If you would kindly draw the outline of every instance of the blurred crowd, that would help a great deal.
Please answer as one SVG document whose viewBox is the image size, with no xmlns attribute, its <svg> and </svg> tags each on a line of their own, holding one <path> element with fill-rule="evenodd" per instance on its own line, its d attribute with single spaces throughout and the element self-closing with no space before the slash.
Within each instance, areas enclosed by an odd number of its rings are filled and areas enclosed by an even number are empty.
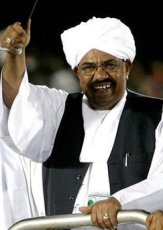
<svg viewBox="0 0 163 230">
<path fill-rule="evenodd" d="M 148 63 L 148 66 L 144 65 L 137 60 L 135 60 L 133 64 L 133 68 L 131 72 L 128 84 L 128 88 L 129 88 L 135 91 L 146 95 L 163 98 L 163 61 L 157 60 L 151 61 L 153 62 Z"/>
<path fill-rule="evenodd" d="M 59 89 L 63 89 L 69 92 L 76 92 L 80 91 L 80 87 L 77 78 L 75 78 L 72 71 L 66 62 L 65 57 L 56 56 L 50 53 L 43 54 L 39 52 L 39 50 L 33 47 L 26 53 L 27 66 L 31 83 L 42 85 L 46 85 L 50 87 L 54 87 Z M 148 64 L 148 68 L 143 65 L 139 60 L 135 59 L 131 73 L 128 82 L 128 88 L 137 92 L 140 93 L 151 96 L 163 98 L 163 61 L 156 60 Z M 5 52 L 0 52 L 0 64 L 1 67 L 6 54 Z"/>
</svg>

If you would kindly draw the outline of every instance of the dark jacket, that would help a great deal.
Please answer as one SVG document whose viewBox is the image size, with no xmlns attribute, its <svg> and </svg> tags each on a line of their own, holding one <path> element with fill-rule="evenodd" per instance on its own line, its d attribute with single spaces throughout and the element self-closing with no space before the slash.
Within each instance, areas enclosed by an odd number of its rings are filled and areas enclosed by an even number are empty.
<svg viewBox="0 0 163 230">
<path fill-rule="evenodd" d="M 155 146 L 155 130 L 161 118 L 163 101 L 162 100 L 141 95 L 128 91 L 126 103 L 121 116 L 115 140 L 108 162 L 109 178 L 110 182 L 111 194 L 136 183 L 146 179 L 152 159 Z M 68 96 L 64 113 L 55 141 L 52 153 L 48 160 L 43 164 L 44 187 L 44 191 L 46 211 L 47 215 L 66 214 L 72 213 L 74 203 L 84 177 L 90 163 L 79 163 L 79 157 L 83 142 L 84 137 L 84 133 L 82 111 L 82 93 L 75 93 Z M 128 157 L 128 163 L 125 167 L 125 160 L 126 154 Z"/>
</svg>

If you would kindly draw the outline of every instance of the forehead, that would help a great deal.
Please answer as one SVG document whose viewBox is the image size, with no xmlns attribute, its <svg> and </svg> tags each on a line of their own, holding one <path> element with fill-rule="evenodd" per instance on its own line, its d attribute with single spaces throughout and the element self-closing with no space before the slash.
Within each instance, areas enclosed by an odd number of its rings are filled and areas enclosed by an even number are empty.
<svg viewBox="0 0 163 230">
<path fill-rule="evenodd" d="M 81 64 L 87 62 L 95 62 L 93 63 L 109 60 L 118 60 L 120 59 L 108 53 L 95 49 L 92 49 L 84 55 L 79 64 Z"/>
</svg>

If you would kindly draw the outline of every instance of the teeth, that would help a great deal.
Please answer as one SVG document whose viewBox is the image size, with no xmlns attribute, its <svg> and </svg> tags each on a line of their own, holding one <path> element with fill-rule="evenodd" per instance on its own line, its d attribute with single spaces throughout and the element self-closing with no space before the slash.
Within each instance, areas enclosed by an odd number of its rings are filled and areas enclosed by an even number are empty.
<svg viewBox="0 0 163 230">
<path fill-rule="evenodd" d="M 108 85 L 98 86 L 93 87 L 96 89 L 106 89 L 111 87 L 111 84 Z"/>
</svg>

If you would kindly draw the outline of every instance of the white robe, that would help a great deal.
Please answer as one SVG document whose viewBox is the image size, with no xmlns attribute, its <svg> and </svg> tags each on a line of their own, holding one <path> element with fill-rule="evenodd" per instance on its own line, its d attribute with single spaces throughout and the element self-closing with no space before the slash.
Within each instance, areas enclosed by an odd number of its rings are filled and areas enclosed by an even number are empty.
<svg viewBox="0 0 163 230">
<path fill-rule="evenodd" d="M 42 177 L 42 164 L 34 162 L 27 158 L 17 153 L 17 150 L 12 142 L 8 132 L 7 120 L 8 116 L 8 110 L 2 102 L 2 97 L 0 97 L 0 153 L 0 230 L 7 230 L 14 224 L 19 221 L 23 219 L 36 217 L 45 215 L 45 211 L 43 194 Z"/>
<path fill-rule="evenodd" d="M 45 212 L 43 195 L 42 186 L 42 164 L 33 162 L 31 160 L 24 157 L 16 153 L 13 149 L 11 145 L 9 147 L 7 138 L 1 137 L 0 140 L 0 201 L 0 229 L 6 230 L 10 227 L 15 223 L 23 219 L 35 217 L 40 216 L 44 216 Z"/>
<path fill-rule="evenodd" d="M 62 116 L 64 111 L 65 102 L 67 95 L 67 93 L 61 90 L 49 89 L 44 86 L 34 86 L 28 83 L 27 73 L 26 72 L 18 94 L 10 111 L 8 122 L 8 127 L 10 135 L 19 153 L 34 160 L 35 161 L 40 162 L 44 161 L 48 158 L 53 147 L 53 142 Z M 148 211 L 152 211 L 159 208 L 163 210 L 163 146 L 162 141 L 159 141 L 160 133 L 156 135 L 158 139 L 157 140 L 158 147 L 156 149 L 151 168 L 150 167 L 148 178 L 141 182 L 119 191 L 112 196 L 116 197 L 121 203 L 123 209 L 139 209 Z M 127 226 L 119 225 L 118 229 L 140 229 L 143 227 L 138 225 L 131 226 L 128 224 Z"/>
</svg>

